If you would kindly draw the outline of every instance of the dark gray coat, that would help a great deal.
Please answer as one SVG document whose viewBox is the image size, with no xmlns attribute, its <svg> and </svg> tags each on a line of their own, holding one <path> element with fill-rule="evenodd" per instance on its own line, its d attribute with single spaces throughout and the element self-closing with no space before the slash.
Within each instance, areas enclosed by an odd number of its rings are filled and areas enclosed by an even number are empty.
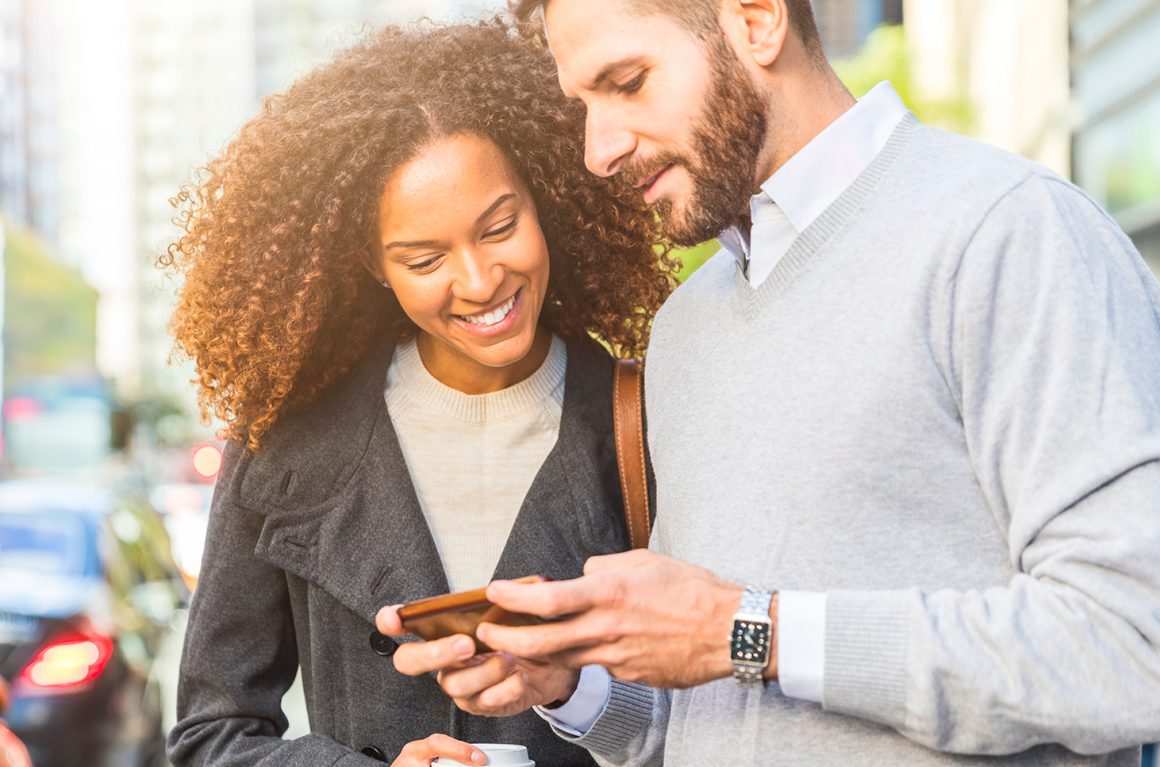
<svg viewBox="0 0 1160 767">
<path fill-rule="evenodd" d="M 594 764 L 586 752 L 557 738 L 533 711 L 505 719 L 478 718 L 458 711 L 430 677 L 406 678 L 371 646 L 390 652 L 394 644 L 374 632 L 373 618 L 380 607 L 446 592 L 449 588 L 385 405 L 383 389 L 392 348 L 373 351 L 355 371 L 310 408 L 281 418 L 256 455 L 232 445 L 215 495 L 199 584 L 194 596 L 181 666 L 177 724 L 169 737 L 169 755 L 175 765 L 369 766 L 379 762 L 359 752 L 373 746 L 390 762 L 405 743 L 439 731 L 470 742 L 524 743 L 539 767 Z M 612 359 L 595 343 L 569 343 L 560 437 L 531 485 L 494 574 L 499 579 L 537 573 L 558 579 L 579 576 L 586 557 L 627 548 L 612 432 Z M 290 742 L 279 739 L 287 724 L 279 703 L 301 665 L 312 734 Z"/>
</svg>

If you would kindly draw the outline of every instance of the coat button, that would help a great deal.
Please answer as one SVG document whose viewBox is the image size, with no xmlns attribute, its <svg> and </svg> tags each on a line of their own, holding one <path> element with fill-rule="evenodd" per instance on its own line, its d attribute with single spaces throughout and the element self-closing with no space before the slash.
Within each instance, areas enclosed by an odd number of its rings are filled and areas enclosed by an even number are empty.
<svg viewBox="0 0 1160 767">
<path fill-rule="evenodd" d="M 397 648 L 397 643 L 390 637 L 376 631 L 369 634 L 369 643 L 374 652 L 380 656 L 385 657 L 391 657 Z"/>
<path fill-rule="evenodd" d="M 381 762 L 387 762 L 386 756 L 379 748 L 372 746 L 366 746 L 361 751 L 362 754 Z"/>
</svg>

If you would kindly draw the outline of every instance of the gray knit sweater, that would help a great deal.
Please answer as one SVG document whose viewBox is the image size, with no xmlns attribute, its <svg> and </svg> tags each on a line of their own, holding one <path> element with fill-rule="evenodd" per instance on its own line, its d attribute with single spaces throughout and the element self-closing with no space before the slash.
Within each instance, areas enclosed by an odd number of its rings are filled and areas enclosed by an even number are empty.
<svg viewBox="0 0 1160 767">
<path fill-rule="evenodd" d="M 708 567 L 725 578 L 777 588 L 827 592 L 824 706 L 785 698 L 776 685 L 749 692 L 726 680 L 670 694 L 615 682 L 608 709 L 581 742 L 608 764 L 729 765 L 1139 764 L 1139 743 L 1160 739 L 1160 289 L 1125 236 L 1085 194 L 1041 167 L 906 118 L 876 161 L 797 241 L 756 291 L 726 253 L 718 254 L 673 295 L 656 320 L 647 369 L 649 438 L 659 488 L 654 550 Z"/>
</svg>

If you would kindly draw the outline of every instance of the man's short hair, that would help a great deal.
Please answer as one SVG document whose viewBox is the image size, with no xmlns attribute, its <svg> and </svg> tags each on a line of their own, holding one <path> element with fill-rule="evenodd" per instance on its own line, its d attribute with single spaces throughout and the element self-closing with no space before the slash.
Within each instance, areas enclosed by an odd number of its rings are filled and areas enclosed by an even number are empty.
<svg viewBox="0 0 1160 767">
<path fill-rule="evenodd" d="M 686 29 L 700 38 L 719 30 L 718 13 L 721 0 L 625 0 L 639 10 L 659 13 L 672 17 Z M 791 25 L 812 58 L 819 60 L 825 59 L 823 49 L 810 0 L 785 0 L 788 9 Z M 544 7 L 550 0 L 513 0 L 512 4 L 516 14 L 522 20 L 527 20 L 536 10 Z"/>
</svg>

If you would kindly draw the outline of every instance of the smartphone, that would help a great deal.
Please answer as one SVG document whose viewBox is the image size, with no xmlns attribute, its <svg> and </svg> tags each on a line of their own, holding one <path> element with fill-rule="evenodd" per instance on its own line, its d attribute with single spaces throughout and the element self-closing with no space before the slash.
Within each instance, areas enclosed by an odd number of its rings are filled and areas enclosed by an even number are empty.
<svg viewBox="0 0 1160 767">
<path fill-rule="evenodd" d="M 533 615 L 509 612 L 486 600 L 486 587 L 473 590 L 437 596 L 410 602 L 399 607 L 398 614 L 404 628 L 409 632 L 426 640 L 432 640 L 458 634 L 464 634 L 474 639 L 477 653 L 492 652 L 490 648 L 476 637 L 475 630 L 480 623 L 487 622 L 511 626 L 532 625 L 546 622 L 541 618 Z M 538 575 L 514 579 L 518 583 L 537 583 L 548 579 Z"/>
</svg>

